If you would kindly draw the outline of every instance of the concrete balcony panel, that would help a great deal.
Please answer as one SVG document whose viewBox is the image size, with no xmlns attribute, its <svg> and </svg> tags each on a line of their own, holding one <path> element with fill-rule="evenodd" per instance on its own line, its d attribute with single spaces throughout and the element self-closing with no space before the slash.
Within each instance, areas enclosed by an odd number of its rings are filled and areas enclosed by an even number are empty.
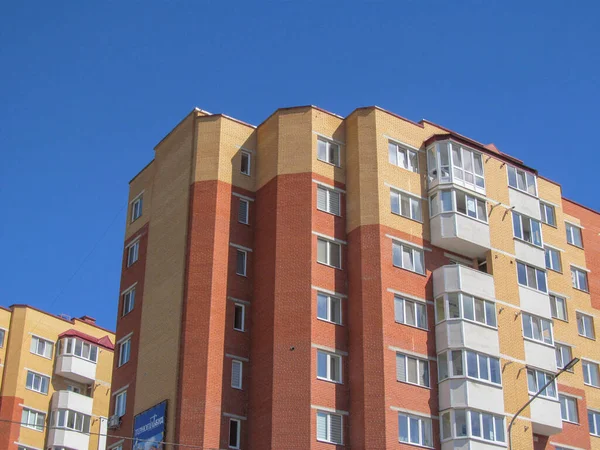
<svg viewBox="0 0 600 450">
<path fill-rule="evenodd" d="M 494 281 L 492 275 L 465 266 L 453 264 L 441 267 L 437 269 L 433 272 L 433 286 L 435 298 L 447 292 L 461 291 L 479 298 L 490 300 L 495 300 L 495 294 Z"/>
<path fill-rule="evenodd" d="M 465 347 L 472 350 L 493 356 L 499 356 L 499 342 L 497 329 L 460 319 L 448 320 L 436 325 L 436 348 L 439 353 L 448 349 L 453 349 Z"/>
<path fill-rule="evenodd" d="M 67 354 L 58 356 L 56 363 L 55 373 L 59 375 L 77 382 L 87 384 L 94 382 L 96 375 L 96 363 L 90 361 L 76 356 Z"/>
<path fill-rule="evenodd" d="M 519 286 L 519 291 L 520 305 L 522 310 L 541 317 L 550 319 L 551 315 L 550 300 L 548 295 L 530 288 Z"/>
<path fill-rule="evenodd" d="M 467 378 L 449 378 L 439 383 L 439 400 L 440 410 L 444 410 L 450 408 L 470 408 L 502 415 L 504 414 L 504 399 L 502 386 L 495 386 L 484 382 L 480 382 Z"/>
<path fill-rule="evenodd" d="M 431 241 L 433 245 L 440 247 L 458 254 L 467 256 L 471 258 L 483 257 L 490 248 L 490 242 L 489 225 L 485 223 L 464 215 L 453 212 L 445 212 L 437 215 L 430 220 L 431 226 Z"/>
<path fill-rule="evenodd" d="M 517 259 L 519 260 L 538 267 L 543 268 L 545 267 L 545 253 L 544 249 L 525 242 L 518 239 L 514 239 L 515 245 L 515 254 Z"/>
<path fill-rule="evenodd" d="M 509 196 L 510 206 L 513 206 L 516 212 L 521 213 L 528 216 L 541 221 L 541 214 L 540 209 L 539 202 L 538 198 L 513 188 L 509 186 Z"/>
<path fill-rule="evenodd" d="M 79 412 L 83 414 L 91 416 L 92 414 L 93 398 L 70 391 L 62 390 L 54 392 L 52 399 L 51 408 L 52 410 L 63 409 L 67 409 Z"/>
<path fill-rule="evenodd" d="M 479 440 L 473 439 L 464 438 L 460 439 L 455 439 L 443 442 L 441 446 L 441 450 L 498 450 L 502 448 L 506 448 L 508 446 L 506 444 L 498 443 L 490 443 Z"/>
<path fill-rule="evenodd" d="M 530 406 L 530 414 L 534 433 L 547 436 L 549 436 L 562 432 L 562 423 L 560 405 L 559 401 L 539 397 L 534 400 Z"/>
<path fill-rule="evenodd" d="M 528 365 L 550 372 L 557 372 L 556 360 L 556 356 L 554 347 L 540 343 L 525 338 L 524 342 L 525 356 L 525 360 Z"/>
<path fill-rule="evenodd" d="M 57 428 L 50 428 L 48 435 L 47 447 L 54 448 L 82 449 L 89 449 L 89 434 L 81 433 L 76 431 Z"/>
</svg>

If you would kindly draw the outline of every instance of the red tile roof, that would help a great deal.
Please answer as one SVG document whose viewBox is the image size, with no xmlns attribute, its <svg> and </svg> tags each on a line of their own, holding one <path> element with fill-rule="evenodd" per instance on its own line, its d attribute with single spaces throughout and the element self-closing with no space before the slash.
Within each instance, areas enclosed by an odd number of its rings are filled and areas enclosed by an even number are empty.
<svg viewBox="0 0 600 450">
<path fill-rule="evenodd" d="M 69 329 L 59 335 L 59 338 L 66 337 L 77 337 L 83 340 L 94 344 L 112 351 L 114 349 L 114 345 L 108 336 L 105 336 L 101 338 L 97 338 L 77 330 L 73 329 Z"/>
</svg>

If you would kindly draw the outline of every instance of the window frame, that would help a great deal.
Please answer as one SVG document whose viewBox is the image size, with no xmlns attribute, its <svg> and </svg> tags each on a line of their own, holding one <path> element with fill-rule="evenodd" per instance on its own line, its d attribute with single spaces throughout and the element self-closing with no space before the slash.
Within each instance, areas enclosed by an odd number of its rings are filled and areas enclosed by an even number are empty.
<svg viewBox="0 0 600 450">
<path fill-rule="evenodd" d="M 396 354 L 396 381 L 400 383 L 404 383 L 428 389 L 431 389 L 431 368 L 429 359 L 408 354 L 397 351 Z M 409 381 L 409 367 L 408 360 L 414 360 L 416 371 L 415 375 L 417 382 Z M 398 358 L 404 358 L 404 380 L 400 379 L 398 369 Z M 421 363 L 425 363 L 425 371 L 421 372 Z M 419 380 L 426 379 L 427 384 L 421 384 Z"/>
<path fill-rule="evenodd" d="M 122 297 L 122 312 L 121 317 L 123 317 L 130 313 L 134 309 L 135 303 L 136 284 L 123 292 Z M 128 308 L 125 307 L 128 306 Z"/>
<path fill-rule="evenodd" d="M 396 215 L 415 221 L 419 223 L 423 223 L 423 209 L 422 205 L 423 201 L 419 196 L 410 194 L 407 193 L 394 188 L 390 188 L 390 210 L 392 214 Z M 403 198 L 408 199 L 408 215 L 403 214 L 402 208 L 403 202 Z M 417 205 L 418 209 L 417 208 L 418 214 L 413 217 L 413 202 Z M 394 195 L 397 199 L 398 211 L 394 211 Z"/>
<path fill-rule="evenodd" d="M 318 236 L 317 239 L 317 263 L 331 267 L 337 269 L 342 270 L 342 244 L 329 239 L 324 237 Z M 337 246 L 338 250 L 339 266 L 336 266 L 331 263 L 331 246 Z M 319 241 L 326 243 L 326 261 L 319 260 L 319 253 L 318 249 L 319 245 Z"/>
<path fill-rule="evenodd" d="M 398 441 L 405 444 L 418 446 L 428 448 L 434 448 L 433 435 L 433 422 L 431 418 L 403 412 L 398 412 Z M 410 423 L 411 419 L 418 421 L 417 442 L 411 440 L 412 436 Z M 401 428 L 400 424 L 401 418 L 405 418 L 408 433 L 407 440 L 403 440 L 401 434 Z M 429 430 L 428 443 L 423 439 L 424 435 L 424 428 Z M 428 427 L 424 426 L 428 422 Z"/>
<path fill-rule="evenodd" d="M 342 298 L 340 297 L 328 294 L 318 291 L 317 294 L 317 319 L 337 325 L 343 325 L 342 306 Z M 321 298 L 325 298 L 327 313 L 326 312 L 327 317 L 323 317 L 319 315 L 319 303 Z M 332 312 L 334 309 L 331 304 L 336 302 L 333 301 L 335 300 L 339 306 L 339 313 L 338 311 L 339 318 L 339 322 L 334 321 L 332 318 Z"/>
<path fill-rule="evenodd" d="M 338 414 L 327 411 L 317 410 L 316 415 L 317 426 L 316 427 L 316 437 L 317 441 L 331 444 L 340 445 L 344 445 L 344 419 L 343 414 Z M 339 418 L 340 422 L 340 440 L 341 441 L 337 442 L 332 439 L 332 433 L 331 416 L 335 416 Z M 319 416 L 320 415 L 325 417 L 325 428 L 326 438 L 320 438 L 319 435 L 318 424 Z"/>
<path fill-rule="evenodd" d="M 243 225 L 248 225 L 249 223 L 249 215 L 250 201 L 247 200 L 242 198 L 239 198 L 238 211 L 238 223 L 245 224 Z M 245 205 L 245 216 L 242 218 L 245 220 L 240 220 L 242 211 L 241 212 L 242 206 L 244 203 Z"/>
<path fill-rule="evenodd" d="M 572 350 L 572 346 L 563 343 L 555 342 L 555 351 L 557 368 L 560 369 L 564 368 L 566 364 L 572 360 L 573 356 Z M 565 356 L 563 350 L 565 348 L 568 352 L 568 358 L 565 362 Z M 573 373 L 572 368 L 567 371 Z M 560 357 L 561 363 L 559 363 L 559 355 Z"/>
<path fill-rule="evenodd" d="M 241 150 L 240 155 L 241 155 L 240 160 L 240 173 L 247 176 L 251 176 L 251 166 L 252 164 L 251 159 L 252 153 L 246 150 Z M 244 157 L 248 158 L 247 159 L 247 162 L 246 171 L 243 170 L 243 165 Z"/>
<path fill-rule="evenodd" d="M 584 384 L 588 386 L 596 388 L 600 388 L 600 366 L 598 363 L 582 358 L 582 368 Z M 595 367 L 596 372 L 595 377 L 598 384 L 592 384 L 592 371 Z"/>
<path fill-rule="evenodd" d="M 590 432 L 590 435 L 600 437 L 600 412 L 595 410 L 588 409 L 587 413 L 588 415 L 588 424 Z M 593 429 L 591 428 L 593 423 Z"/>
<path fill-rule="evenodd" d="M 331 165 L 335 167 L 341 167 L 341 144 L 325 138 L 318 135 L 317 140 L 317 160 Z M 321 158 L 320 146 L 319 142 L 325 143 L 325 159 Z M 334 158 L 335 161 L 330 161 L 331 151 L 335 145 L 334 153 L 335 157 Z"/>
<path fill-rule="evenodd" d="M 498 326 L 496 303 L 490 300 L 484 299 L 458 291 L 444 294 L 437 297 L 434 303 L 435 317 L 436 324 L 449 320 L 464 320 L 477 325 L 488 327 L 497 330 Z M 450 307 L 449 305 L 450 297 L 455 295 L 457 296 L 458 306 L 458 317 L 450 317 Z M 472 302 L 473 318 L 470 318 L 465 315 L 465 298 Z M 482 303 L 484 318 L 483 322 L 477 320 L 477 309 L 476 302 L 478 301 Z M 439 316 L 439 303 L 440 299 L 442 300 L 444 317 L 440 319 Z M 489 320 L 489 310 L 494 310 L 493 321 Z"/>
<path fill-rule="evenodd" d="M 142 216 L 143 212 L 143 192 L 139 194 L 131 201 L 131 210 L 130 223 L 134 222 Z"/>
<path fill-rule="evenodd" d="M 425 263 L 424 250 L 397 240 L 392 240 L 392 260 L 393 266 L 398 268 L 422 275 L 426 275 L 426 268 Z M 410 250 L 411 257 L 413 264 L 413 268 L 404 267 L 404 259 L 403 257 L 405 248 Z M 420 259 L 423 272 L 417 271 L 417 267 L 415 255 L 420 255 Z M 398 254 L 400 255 L 400 265 L 395 263 L 399 261 L 393 256 Z M 396 248 L 399 248 L 398 252 L 395 251 Z"/>
<path fill-rule="evenodd" d="M 580 268 L 570 264 L 571 279 L 572 283 L 572 287 L 577 290 L 587 293 L 589 293 L 589 287 L 588 272 Z M 585 288 L 582 287 L 579 275 L 583 275 L 584 282 L 585 284 Z"/>
<path fill-rule="evenodd" d="M 543 386 L 554 376 L 554 374 L 532 367 L 527 367 L 527 371 L 528 391 L 529 395 L 535 395 L 539 390 Z M 555 378 L 552 383 L 541 393 L 540 392 L 539 397 L 554 400 L 558 400 L 558 388 L 557 383 Z M 535 383 L 535 391 L 530 390 L 530 374 L 532 375 Z M 544 377 L 543 384 L 540 385 L 540 376 Z M 554 395 L 549 394 L 548 391 L 549 387 L 554 393 Z"/>
<path fill-rule="evenodd" d="M 89 434 L 91 429 L 91 416 L 68 408 L 60 408 L 52 411 L 51 415 L 50 424 L 51 427 L 57 429 L 63 429 L 85 434 Z M 72 416 L 73 427 L 69 426 L 70 416 Z M 81 426 L 77 427 L 78 421 Z M 61 413 L 63 413 L 62 420 L 61 419 Z"/>
<path fill-rule="evenodd" d="M 511 165 L 507 165 L 507 170 L 508 186 L 519 191 L 534 197 L 538 198 L 537 176 L 531 172 L 521 169 Z M 525 189 L 523 189 L 518 186 L 519 172 L 522 172 L 525 185 Z M 533 179 L 534 193 L 529 192 L 530 181 L 527 175 L 530 175 Z M 511 182 L 511 175 L 510 173 L 511 169 L 515 171 L 514 174 L 515 186 Z"/>
<path fill-rule="evenodd" d="M 338 384 L 343 384 L 343 360 L 341 355 L 324 350 L 320 349 L 317 349 L 316 358 L 317 380 L 330 382 Z M 320 360 L 319 355 L 325 355 L 326 359 L 326 365 L 325 376 L 319 375 L 319 369 L 320 367 L 319 362 Z M 333 379 L 331 371 L 332 361 L 335 361 L 335 364 L 339 373 L 339 380 Z"/>
<path fill-rule="evenodd" d="M 567 242 L 568 244 L 578 248 L 583 249 L 584 248 L 582 227 L 572 223 L 565 221 L 565 226 Z M 578 230 L 579 238 L 581 245 L 578 245 L 573 238 L 574 238 L 575 234 L 574 235 L 574 230 Z"/>
<path fill-rule="evenodd" d="M 230 384 L 233 389 L 243 390 L 243 361 L 234 358 L 232 359 L 231 370 L 231 382 Z M 239 384 L 234 384 L 234 366 L 236 366 L 236 364 L 239 368 Z"/>
<path fill-rule="evenodd" d="M 517 260 L 516 259 L 517 279 L 518 285 L 546 294 L 548 293 L 547 271 L 536 266 Z M 535 270 L 535 287 L 529 285 L 529 268 Z M 524 265 L 525 269 L 526 284 L 521 283 L 519 273 L 520 275 L 519 267 Z M 544 290 L 539 289 L 539 279 L 538 281 L 539 272 L 543 273 L 545 288 Z"/>
<path fill-rule="evenodd" d="M 443 214 L 454 213 L 477 221 L 488 225 L 489 221 L 487 207 L 487 201 L 482 195 L 475 192 L 466 192 L 465 190 L 457 188 L 446 188 L 439 189 L 429 196 L 429 207 L 430 218 Z M 465 212 L 459 210 L 458 203 L 458 193 L 465 196 Z M 448 205 L 444 206 L 444 202 L 442 199 L 442 195 L 448 193 L 450 196 L 450 209 L 446 209 Z M 475 216 L 469 214 L 468 204 L 470 200 L 475 202 Z M 481 218 L 479 213 L 481 204 L 482 204 L 485 217 Z"/>
<path fill-rule="evenodd" d="M 488 442 L 506 444 L 507 434 L 505 416 L 485 411 L 478 410 L 471 408 L 459 408 L 455 409 L 448 409 L 440 413 L 440 441 L 445 442 L 452 439 L 473 439 Z M 491 416 L 492 431 L 495 438 L 499 435 L 497 425 L 498 421 L 502 422 L 501 434 L 503 439 L 488 439 L 484 437 L 484 429 L 483 422 L 484 416 Z M 456 413 L 460 411 L 464 416 L 464 434 L 458 432 L 458 424 L 456 420 Z M 475 434 L 473 428 L 473 415 L 478 414 L 478 427 L 480 435 Z M 444 423 L 448 417 L 449 435 L 445 435 Z"/>
<path fill-rule="evenodd" d="M 438 382 L 448 379 L 466 379 L 492 385 L 498 387 L 502 387 L 502 370 L 499 358 L 490 355 L 465 348 L 459 349 L 449 349 L 438 354 Z M 469 358 L 469 354 L 475 355 L 475 363 L 477 370 L 477 376 L 471 375 L 471 363 Z M 486 366 L 488 377 L 482 377 L 481 364 L 483 358 L 487 359 Z M 460 353 L 460 372 L 454 368 L 455 363 L 454 353 Z M 496 361 L 496 369 L 499 380 L 494 382 L 492 378 L 493 366 L 492 360 Z M 445 375 L 440 371 L 445 369 Z M 440 361 L 441 356 L 444 361 Z"/>
<path fill-rule="evenodd" d="M 241 420 L 233 418 L 229 418 L 228 443 L 228 448 L 233 449 L 240 449 L 241 443 Z M 231 444 L 232 430 L 232 423 L 236 423 L 235 438 L 236 443 L 233 445 Z"/>
<path fill-rule="evenodd" d="M 403 324 L 409 326 L 423 330 L 428 330 L 428 318 L 427 305 L 426 301 L 422 301 L 410 298 L 398 294 L 394 294 L 394 319 L 395 323 Z M 407 303 L 412 304 L 412 310 L 413 308 L 412 316 L 414 319 L 414 323 L 409 323 L 407 320 Z M 419 307 L 422 308 L 423 314 L 423 322 L 421 327 L 419 324 Z M 402 313 L 402 321 L 399 320 L 398 307 L 399 303 L 401 303 Z"/>
<path fill-rule="evenodd" d="M 558 398 L 559 396 L 559 402 L 561 406 L 561 421 L 576 424 L 580 424 L 579 420 L 578 403 L 577 398 L 559 393 Z M 569 413 L 568 402 L 573 402 L 574 404 L 575 420 L 571 420 L 574 418 L 569 417 Z M 563 400 L 564 398 L 565 406 L 564 411 L 566 412 L 567 418 L 563 418 Z"/>
<path fill-rule="evenodd" d="M 233 322 L 233 329 L 236 331 L 245 332 L 245 305 L 241 303 L 237 302 L 233 302 L 234 307 Z M 240 328 L 236 327 L 236 311 L 241 308 L 241 326 Z"/>
<path fill-rule="evenodd" d="M 60 356 L 66 355 L 75 357 L 80 358 L 93 363 L 97 365 L 98 359 L 98 346 L 79 338 L 72 336 L 68 336 L 61 339 L 58 349 Z M 84 356 L 84 346 L 89 346 L 89 357 Z M 77 354 L 77 346 L 79 341 L 81 343 L 80 348 L 80 354 Z M 69 352 L 69 340 L 70 342 L 71 349 Z M 92 358 L 92 354 L 96 355 Z"/>
<path fill-rule="evenodd" d="M 513 229 L 513 237 L 519 241 L 527 243 L 536 247 L 544 249 L 544 245 L 542 229 L 542 223 L 536 219 L 526 215 L 519 213 L 514 210 L 512 211 Z M 525 221 L 529 221 L 529 231 L 531 240 L 526 239 L 525 234 Z M 535 242 L 535 233 L 533 223 L 537 224 L 539 233 L 539 244 Z M 517 231 L 519 232 L 520 236 L 517 235 Z M 516 229 L 518 224 L 518 230 Z"/>
<path fill-rule="evenodd" d="M 557 228 L 556 212 L 555 206 L 551 205 L 550 204 L 540 200 L 540 208 L 541 222 L 550 226 L 554 228 Z M 546 219 L 548 218 L 547 209 L 551 210 L 552 211 L 553 223 L 551 223 Z"/>
<path fill-rule="evenodd" d="M 554 293 L 548 293 L 550 301 L 551 311 L 551 318 L 559 320 L 566 322 L 568 322 L 568 314 L 567 299 L 563 296 L 558 295 Z M 559 309 L 564 312 L 564 317 L 559 317 L 559 311 L 558 304 L 562 303 L 563 307 Z M 559 299 L 563 302 L 558 302 Z"/>
<path fill-rule="evenodd" d="M 594 316 L 580 311 L 576 311 L 576 317 L 578 332 L 579 336 L 586 337 L 584 338 L 595 340 L 595 331 Z M 580 321 L 580 317 L 582 319 L 589 318 L 590 320 L 591 332 L 591 336 L 587 334 L 588 328 L 584 319 Z M 581 322 L 582 327 L 579 326 Z M 583 327 L 583 334 L 581 331 Z"/>
<path fill-rule="evenodd" d="M 522 331 L 524 339 L 533 341 L 540 344 L 554 346 L 554 340 L 553 325 L 552 321 L 543 317 L 528 313 L 524 312 L 521 312 L 522 318 Z M 550 336 L 550 342 L 546 342 L 544 335 L 544 323 L 549 324 Z M 527 337 L 526 332 L 525 321 L 528 316 L 530 324 L 529 327 L 530 328 L 532 335 Z M 540 334 L 540 339 L 535 338 L 534 325 L 534 321 L 539 321 L 539 326 L 537 326 L 538 330 Z"/>
<path fill-rule="evenodd" d="M 390 140 L 388 140 L 388 162 L 393 165 L 413 173 L 420 173 L 419 152 L 418 150 L 413 149 L 406 145 Z M 399 156 L 402 151 L 405 152 L 405 157 L 403 158 L 406 162 L 406 166 L 399 164 L 401 160 Z M 395 149 L 395 163 L 392 159 L 392 150 L 393 146 Z M 416 163 L 417 164 L 413 166 L 411 162 L 411 155 Z"/>
<path fill-rule="evenodd" d="M 316 201 L 317 210 L 339 217 L 341 217 L 342 204 L 342 194 L 337 190 L 329 188 L 319 184 L 317 184 L 317 203 Z M 337 195 L 338 199 L 337 203 L 338 207 L 338 212 L 334 211 L 331 207 L 331 199 L 332 195 Z M 319 207 L 319 191 L 324 192 L 325 198 L 325 202 L 326 208 L 324 209 Z"/>
<path fill-rule="evenodd" d="M 46 359 L 52 360 L 54 355 L 54 347 L 55 343 L 49 340 L 36 335 L 31 335 L 30 353 L 40 356 Z M 42 353 L 39 353 L 38 351 L 40 344 L 44 344 L 44 349 Z M 46 353 L 46 349 L 49 349 L 49 357 Z M 36 343 L 35 348 L 36 351 L 34 351 L 34 343 Z"/>
<path fill-rule="evenodd" d="M 25 387 L 28 390 L 45 395 L 48 395 L 50 384 L 51 377 L 47 375 L 28 369 L 27 368 L 27 373 Z M 35 389 L 35 382 L 38 378 L 39 389 Z M 43 388 L 45 380 L 45 391 Z M 29 381 L 31 374 L 31 384 Z"/>
<path fill-rule="evenodd" d="M 558 273 L 562 273 L 562 260 L 560 251 L 552 247 L 548 246 L 544 246 L 546 266 L 546 269 L 551 270 Z M 553 253 L 556 254 L 558 267 L 554 267 L 552 255 Z"/>
<path fill-rule="evenodd" d="M 248 255 L 248 251 L 242 249 L 236 248 L 236 275 L 247 277 L 247 269 Z M 242 257 L 241 264 L 242 262 L 243 268 L 242 272 L 241 274 L 239 270 L 240 256 Z"/>
<path fill-rule="evenodd" d="M 130 336 L 119 343 L 119 348 L 118 367 L 122 367 L 122 366 L 130 361 L 131 353 L 131 336 Z"/>
<path fill-rule="evenodd" d="M 126 267 L 128 268 L 132 266 L 136 262 L 139 260 L 139 246 L 140 240 L 136 239 L 135 241 L 127 245 L 126 250 Z"/>
<path fill-rule="evenodd" d="M 120 418 L 126 414 L 127 406 L 127 389 L 115 393 L 114 414 Z"/>
<path fill-rule="evenodd" d="M 35 410 L 28 407 L 24 406 L 22 410 L 20 426 L 31 429 L 36 431 L 43 432 L 46 428 L 46 423 L 47 413 Z M 34 421 L 36 425 L 30 425 L 30 419 L 29 421 L 31 415 L 34 415 L 35 419 Z M 39 420 L 40 416 L 43 420 L 43 425 L 38 425 Z M 24 414 L 27 414 L 27 420 L 25 420 Z"/>
<path fill-rule="evenodd" d="M 450 146 L 448 147 L 451 178 L 451 183 L 455 183 L 458 181 L 466 185 L 473 186 L 475 191 L 477 188 L 485 190 L 486 186 L 485 179 L 485 172 L 483 154 L 471 148 L 452 140 L 449 141 Z M 482 174 L 477 174 L 475 170 L 475 159 L 477 155 L 481 162 Z M 460 153 L 460 164 L 459 166 L 455 160 L 455 151 L 454 146 L 458 146 Z M 471 170 L 468 171 L 465 165 L 466 157 L 465 152 L 468 156 L 471 164 Z M 467 172 L 473 176 L 473 182 L 467 181 L 466 176 Z M 477 185 L 477 179 L 479 178 L 483 180 L 483 185 Z M 462 172 L 462 178 L 460 178 L 456 175 L 457 171 Z"/>
</svg>

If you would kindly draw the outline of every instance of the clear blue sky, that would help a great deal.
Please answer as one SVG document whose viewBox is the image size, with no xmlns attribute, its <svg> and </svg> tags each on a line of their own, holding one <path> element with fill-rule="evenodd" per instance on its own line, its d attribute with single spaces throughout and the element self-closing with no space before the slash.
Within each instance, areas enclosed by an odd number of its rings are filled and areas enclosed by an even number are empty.
<svg viewBox="0 0 600 450">
<path fill-rule="evenodd" d="M 323 1 L 270 2 L 166 1 L 161 2 L 73 1 L 65 2 L 4 2 L 0 10 L 0 281 L 0 304 L 26 303 L 58 313 L 96 316 L 100 325 L 115 329 L 128 181 L 153 158 L 153 146 L 194 106 L 258 124 L 279 106 L 314 104 L 344 116 L 357 107 L 376 104 L 413 120 L 425 118 L 485 143 L 494 142 L 501 150 L 519 158 L 563 185 L 563 195 L 599 210 L 598 189 L 585 188 L 597 179 L 599 158 L 593 133 L 598 129 L 600 96 L 600 2 L 400 1 L 362 3 Z"/>
</svg>

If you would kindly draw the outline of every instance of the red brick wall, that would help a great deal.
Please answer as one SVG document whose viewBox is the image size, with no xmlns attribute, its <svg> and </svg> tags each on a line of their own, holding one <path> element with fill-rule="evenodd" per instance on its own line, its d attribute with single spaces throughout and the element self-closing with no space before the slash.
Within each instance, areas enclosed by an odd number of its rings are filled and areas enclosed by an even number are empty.
<svg viewBox="0 0 600 450">
<path fill-rule="evenodd" d="M 587 411 L 587 404 L 584 390 L 579 389 L 558 383 L 558 392 L 578 397 L 577 404 L 579 424 L 575 424 L 563 421 L 563 429 L 561 433 L 551 436 L 542 449 L 554 449 L 555 447 L 549 443 L 550 441 L 580 448 L 589 449 L 591 445 L 588 422 Z M 542 445 L 544 441 L 540 437 L 538 445 Z"/>
<path fill-rule="evenodd" d="M 24 404 L 22 398 L 7 396 L 2 396 L 0 399 L 0 418 L 4 421 L 10 421 L 13 423 L 5 422 L 0 422 L 0 448 L 11 450 L 17 450 L 17 446 L 13 443 L 19 441 L 20 429 L 19 421 L 21 421 L 22 411 L 20 404 Z"/>
</svg>

